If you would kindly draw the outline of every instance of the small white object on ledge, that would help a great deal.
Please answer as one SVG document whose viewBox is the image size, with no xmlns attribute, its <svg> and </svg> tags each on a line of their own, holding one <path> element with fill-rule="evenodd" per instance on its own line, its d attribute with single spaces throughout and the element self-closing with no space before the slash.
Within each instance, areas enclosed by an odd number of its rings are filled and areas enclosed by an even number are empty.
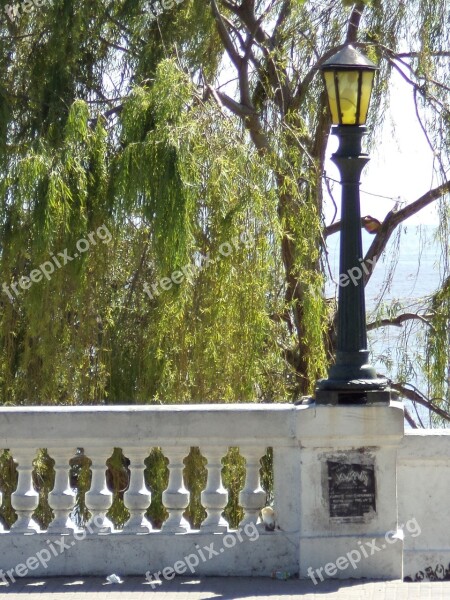
<svg viewBox="0 0 450 600">
<path fill-rule="evenodd" d="M 275 527 L 275 515 L 274 510 L 270 507 L 266 507 L 261 510 L 262 519 L 265 526 L 266 531 L 274 531 Z"/>
</svg>

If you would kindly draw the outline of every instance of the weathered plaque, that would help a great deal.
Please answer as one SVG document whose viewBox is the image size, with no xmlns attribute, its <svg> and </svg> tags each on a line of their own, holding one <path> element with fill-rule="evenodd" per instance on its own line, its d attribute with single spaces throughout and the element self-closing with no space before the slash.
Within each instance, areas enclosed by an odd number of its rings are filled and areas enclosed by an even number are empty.
<svg viewBox="0 0 450 600">
<path fill-rule="evenodd" d="M 375 480 L 374 465 L 336 462 L 327 460 L 328 468 L 329 492 L 329 507 L 330 517 L 362 517 L 368 513 L 372 513 L 376 510 L 375 489 Z"/>
</svg>

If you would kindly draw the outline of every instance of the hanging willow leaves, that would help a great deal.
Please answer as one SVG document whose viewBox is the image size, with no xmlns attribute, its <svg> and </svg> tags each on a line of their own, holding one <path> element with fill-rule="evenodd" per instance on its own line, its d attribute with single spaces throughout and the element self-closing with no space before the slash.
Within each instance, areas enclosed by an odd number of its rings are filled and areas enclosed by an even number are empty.
<svg viewBox="0 0 450 600">
<path fill-rule="evenodd" d="M 388 214 L 368 256 L 381 255 L 389 238 L 404 219 L 434 201 L 440 201 L 442 254 L 448 255 L 448 188 L 449 107 L 448 6 L 444 1 L 376 2 L 257 1 L 185 0 L 152 16 L 150 3 L 139 0 L 72 1 L 56 0 L 10 19 L 4 12 L 0 21 L 0 229 L 2 288 L 0 319 L 0 387 L 2 404 L 63 404 L 289 400 L 313 392 L 316 380 L 324 375 L 333 350 L 333 309 L 324 298 L 323 176 L 329 121 L 317 65 L 347 40 L 357 44 L 380 65 L 371 117 L 372 145 L 389 101 L 389 83 L 392 70 L 401 71 L 415 98 L 424 129 L 436 155 L 436 186 L 424 200 L 408 205 L 404 213 Z M 445 285 L 426 309 L 434 312 L 429 336 L 423 343 L 423 369 L 440 398 L 448 395 Z M 53 258 L 65 252 L 73 258 L 80 239 L 88 240 L 89 249 L 58 268 Z M 26 287 L 30 273 L 52 260 L 55 271 Z M 100 240 L 96 231 L 111 234 Z"/>
</svg>

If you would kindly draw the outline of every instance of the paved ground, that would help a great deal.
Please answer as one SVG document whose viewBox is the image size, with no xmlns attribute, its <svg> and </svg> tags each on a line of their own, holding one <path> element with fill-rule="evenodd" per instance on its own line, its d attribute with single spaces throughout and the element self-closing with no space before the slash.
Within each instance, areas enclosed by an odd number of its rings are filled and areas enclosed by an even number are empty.
<svg viewBox="0 0 450 600">
<path fill-rule="evenodd" d="M 27 579 L 8 586 L 0 583 L 0 600 L 11 600 L 130 600 L 202 600 L 217 598 L 222 600 L 241 599 L 248 600 L 266 598 L 273 600 L 281 599 L 285 600 L 299 598 L 303 600 L 433 600 L 437 599 L 450 600 L 450 581 L 426 583 L 405 583 L 398 581 L 389 582 L 327 581 L 315 586 L 310 582 L 294 580 L 282 581 L 265 578 L 210 578 L 188 579 L 180 578 L 164 583 L 153 590 L 151 586 L 141 578 L 128 578 L 121 584 L 107 584 L 104 579 L 94 578 L 81 579 L 71 578 L 54 578 L 46 580 L 35 580 Z"/>
</svg>

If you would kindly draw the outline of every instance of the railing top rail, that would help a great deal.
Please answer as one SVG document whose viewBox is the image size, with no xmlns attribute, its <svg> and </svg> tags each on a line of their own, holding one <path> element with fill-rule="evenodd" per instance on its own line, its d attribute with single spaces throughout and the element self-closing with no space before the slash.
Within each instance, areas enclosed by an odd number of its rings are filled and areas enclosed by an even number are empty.
<svg viewBox="0 0 450 600">
<path fill-rule="evenodd" d="M 94 413 L 109 412 L 113 413 L 156 412 L 166 412 L 170 413 L 177 412 L 201 412 L 205 411 L 228 412 L 283 412 L 287 410 L 305 410 L 309 405 L 297 406 L 291 403 L 279 403 L 273 404 L 265 403 L 261 404 L 251 403 L 244 403 L 222 404 L 203 403 L 201 404 L 177 404 L 155 405 L 78 405 L 63 406 L 57 405 L 27 406 L 10 407 L 12 406 L 0 407 L 0 415 L 3 413 L 74 413 Z"/>
<path fill-rule="evenodd" d="M 6 407 L 0 408 L 0 448 L 75 446 L 84 448 L 104 446 L 113 447 L 148 447 L 174 445 L 193 446 L 202 445 L 247 446 L 293 445 L 295 436 L 295 415 L 308 407 L 297 407 L 291 404 L 201 404 L 197 405 L 170 405 L 72 406 Z"/>
<path fill-rule="evenodd" d="M 281 404 L 201 404 L 177 405 L 64 406 L 0 407 L 0 448 L 103 447 L 142 448 L 167 445 L 184 446 L 253 446 L 257 447 L 306 445 L 311 446 L 346 445 L 347 441 L 341 432 L 347 429 L 361 446 L 377 445 L 381 436 L 392 436 L 392 443 L 398 443 L 403 419 L 403 406 L 393 401 L 390 406 L 328 406 Z M 388 411 L 390 417 L 387 421 L 379 419 L 380 411 Z"/>
<path fill-rule="evenodd" d="M 400 463 L 411 461 L 432 461 L 434 464 L 443 463 L 447 465 L 450 463 L 450 430 L 446 429 L 420 429 L 406 432 L 401 444 L 399 448 L 398 457 Z"/>
<path fill-rule="evenodd" d="M 450 436 L 450 429 L 438 428 L 423 428 L 415 430 L 405 430 L 405 436 L 412 437 L 433 437 Z"/>
</svg>

